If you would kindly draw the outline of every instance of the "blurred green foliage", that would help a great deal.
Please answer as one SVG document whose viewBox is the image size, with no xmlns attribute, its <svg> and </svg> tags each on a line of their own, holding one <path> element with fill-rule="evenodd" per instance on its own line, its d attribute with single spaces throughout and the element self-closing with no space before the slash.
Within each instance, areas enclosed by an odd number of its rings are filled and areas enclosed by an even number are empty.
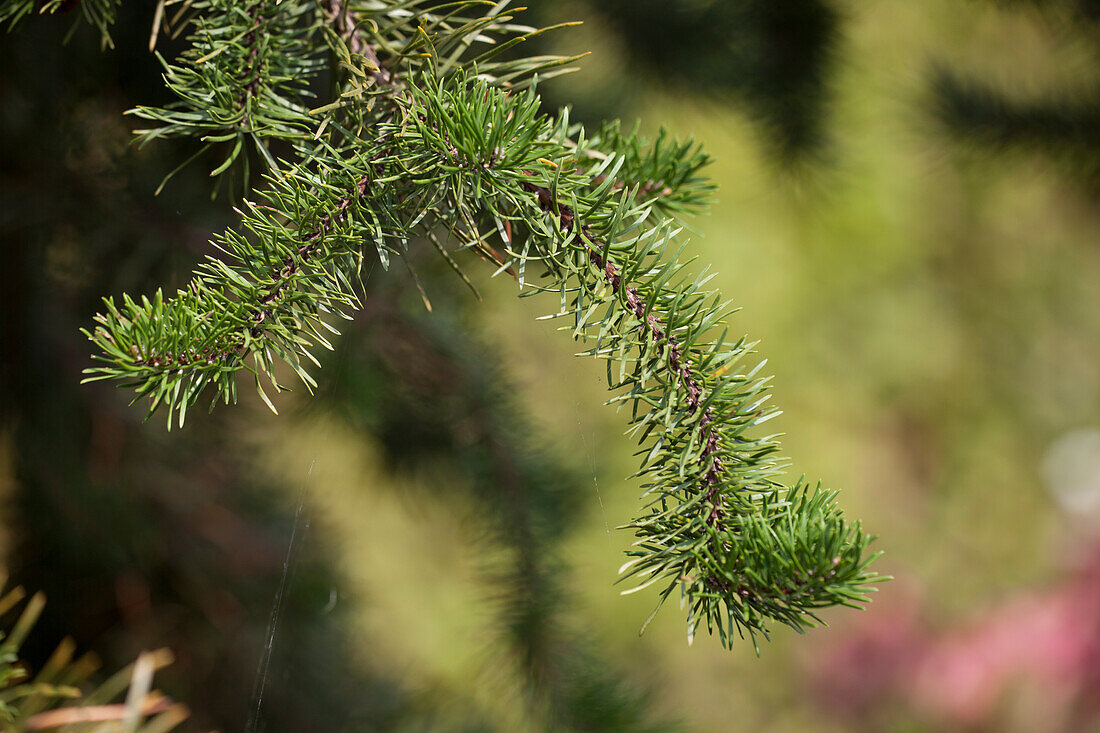
<svg viewBox="0 0 1100 733">
<path fill-rule="evenodd" d="M 598 22 L 606 35 L 594 48 L 621 48 L 623 55 L 622 71 L 575 100 L 560 88 L 556 96 L 564 104 L 576 104 L 584 120 L 616 117 L 644 101 L 655 88 L 668 92 L 734 101 L 758 122 L 769 152 L 786 167 L 820 155 L 827 136 L 831 93 L 829 84 L 840 34 L 842 10 L 826 0 L 756 0 L 668 2 L 664 0 L 592 0 L 575 4 L 533 2 L 534 9 L 551 20 L 562 20 L 569 14 Z"/>
</svg>

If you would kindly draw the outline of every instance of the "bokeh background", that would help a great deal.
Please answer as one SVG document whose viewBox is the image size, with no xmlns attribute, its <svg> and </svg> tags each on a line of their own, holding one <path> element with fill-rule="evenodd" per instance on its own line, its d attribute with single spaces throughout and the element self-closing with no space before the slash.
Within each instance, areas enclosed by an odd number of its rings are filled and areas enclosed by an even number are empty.
<svg viewBox="0 0 1100 733">
<path fill-rule="evenodd" d="M 632 447 L 606 397 L 601 365 L 571 357 L 576 345 L 538 316 L 554 305 L 515 297 L 515 285 L 470 262 L 483 302 L 425 255 L 430 316 L 403 275 L 370 268 L 367 304 L 320 372 L 320 395 L 283 394 L 278 418 L 252 398 L 168 433 L 109 385 L 78 386 L 89 350 L 81 334 L 103 295 L 179 284 L 233 215 L 226 197 L 211 200 L 206 168 L 192 165 L 154 197 L 160 178 L 191 153 L 186 143 L 134 147 L 126 108 L 167 101 L 147 45 L 152 4 L 124 3 L 112 52 L 87 27 L 62 46 L 69 19 L 35 19 L 0 45 L 0 561 L 17 581 L 49 597 L 28 653 L 39 662 L 65 634 L 116 668 L 145 648 L 170 646 L 178 661 L 158 677 L 161 688 L 193 707 L 191 730 L 251 730 L 906 731 L 1100 731 L 1100 5 L 1093 0 L 860 0 L 579 0 L 531 2 L 532 23 L 581 18 L 587 24 L 547 42 L 554 51 L 592 50 L 579 72 L 546 85 L 547 105 L 571 103 L 582 120 L 614 115 L 702 140 L 714 158 L 715 203 L 690 246 L 742 310 L 731 326 L 756 338 L 772 372 L 791 469 L 842 490 L 841 505 L 879 537 L 879 571 L 892 575 L 868 610 L 827 613 L 830 626 L 802 637 L 778 629 L 758 660 L 747 643 L 728 653 L 704 636 L 689 647 L 674 603 L 638 638 L 654 595 L 619 596 L 613 580 L 630 537 L 616 529 L 638 506 Z"/>
</svg>

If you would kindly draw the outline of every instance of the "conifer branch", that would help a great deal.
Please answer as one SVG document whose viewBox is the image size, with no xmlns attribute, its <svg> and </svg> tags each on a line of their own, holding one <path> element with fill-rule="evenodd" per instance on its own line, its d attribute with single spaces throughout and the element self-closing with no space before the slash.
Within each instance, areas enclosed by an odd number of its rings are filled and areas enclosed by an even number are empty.
<svg viewBox="0 0 1100 733">
<path fill-rule="evenodd" d="M 333 317 L 349 317 L 361 297 L 359 274 L 368 242 L 384 267 L 399 256 L 416 276 L 407 253 L 420 240 L 457 242 L 455 254 L 436 244 L 451 265 L 466 248 L 516 276 L 522 295 L 555 292 L 560 306 L 548 318 L 570 318 L 573 338 L 593 344 L 583 354 L 606 360 L 611 405 L 629 408 L 632 436 L 639 442 L 646 508 L 627 526 L 639 537 L 621 573 L 635 584 L 627 594 L 658 584 L 661 603 L 678 588 L 687 611 L 689 640 L 703 624 L 727 646 L 746 633 L 754 640 L 774 620 L 800 631 L 819 622 L 817 608 L 864 603 L 877 575 L 869 570 L 868 535 L 843 520 L 832 492 L 782 484 L 775 436 L 753 437 L 759 426 L 779 413 L 766 407 L 768 378 L 741 366 L 754 347 L 744 339 L 726 342 L 727 303 L 705 287 L 710 275 L 687 273 L 679 218 L 704 202 L 711 187 L 698 173 L 708 159 L 691 141 L 675 142 L 663 134 L 652 144 L 612 123 L 589 138 L 565 111 L 553 118 L 541 113 L 535 77 L 561 73 L 571 59 L 539 57 L 502 60 L 498 53 L 541 31 L 512 24 L 504 1 L 489 5 L 467 1 L 427 7 L 424 2 L 328 2 L 320 29 L 311 20 L 284 28 L 286 44 L 273 39 L 263 62 L 248 49 L 249 15 L 226 13 L 222 21 L 240 30 L 233 36 L 208 30 L 196 35 L 212 49 L 176 68 L 198 69 L 214 59 L 265 77 L 279 57 L 286 68 L 311 68 L 316 57 L 307 39 L 320 30 L 340 68 L 339 93 L 331 103 L 297 119 L 309 138 L 292 149 L 299 158 L 271 166 L 262 189 L 239 209 L 240 225 L 215 239 L 224 257 L 201 264 L 189 286 L 169 298 L 109 300 L 88 336 L 98 349 L 88 380 L 118 379 L 183 425 L 187 410 L 211 387 L 215 401 L 235 402 L 237 373 L 247 370 L 271 408 L 261 377 L 280 390 L 275 361 L 287 362 L 309 390 L 316 384 L 305 365 L 316 346 L 328 347 Z M 191 79 L 201 86 L 217 76 L 196 72 Z M 488 11 L 467 18 L 463 12 L 486 6 Z"/>
<path fill-rule="evenodd" d="M 278 168 L 269 141 L 308 142 L 316 125 L 305 103 L 310 96 L 308 85 L 322 65 L 314 38 L 319 23 L 314 3 L 309 0 L 199 0 L 190 4 L 190 46 L 174 64 L 157 55 L 165 70 L 164 81 L 177 100 L 166 107 L 137 106 L 128 113 L 160 125 L 135 131 L 141 145 L 162 137 L 194 136 L 202 143 L 199 152 L 218 146 L 228 151 L 211 173 L 214 177 L 230 172 L 240 161 L 245 184 L 249 179 L 249 148 L 265 167 Z"/>
</svg>

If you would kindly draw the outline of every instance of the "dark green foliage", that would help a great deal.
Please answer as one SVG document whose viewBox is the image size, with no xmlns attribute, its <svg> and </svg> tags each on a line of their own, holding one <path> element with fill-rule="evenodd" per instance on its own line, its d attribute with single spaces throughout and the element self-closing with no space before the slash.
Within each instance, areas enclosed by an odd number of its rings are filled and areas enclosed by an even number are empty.
<svg viewBox="0 0 1100 733">
<path fill-rule="evenodd" d="M 958 139 L 972 141 L 984 147 L 996 150 L 1020 149 L 1035 151 L 1051 158 L 1095 190 L 1100 190 L 1100 93 L 1085 99 L 1051 98 L 1022 101 L 1008 98 L 999 90 L 988 84 L 961 76 L 946 69 L 938 69 L 933 75 L 933 91 L 937 100 L 939 117 Z"/>
<path fill-rule="evenodd" d="M 634 75 L 632 93 L 643 97 L 655 86 L 676 91 L 688 90 L 734 99 L 758 121 L 764 139 L 779 160 L 789 165 L 824 152 L 830 95 L 828 76 L 833 66 L 832 57 L 840 40 L 841 13 L 831 0 L 730 0 L 715 2 L 668 2 L 664 0 L 588 0 L 587 4 L 620 39 L 628 55 L 626 72 Z M 628 95 L 618 78 L 587 100 L 599 105 L 610 98 L 621 104 Z M 556 2 L 535 2 L 533 8 L 549 18 L 560 11 Z"/>
<path fill-rule="evenodd" d="M 9 29 L 27 17 L 36 13 L 46 15 L 69 12 L 78 9 L 83 20 L 97 28 L 100 34 L 102 48 L 114 47 L 110 34 L 110 28 L 116 20 L 120 0 L 6 0 L 0 7 L 0 24 L 6 23 Z M 75 23 L 69 33 L 70 36 L 77 27 Z"/>
<path fill-rule="evenodd" d="M 1014 93 L 1002 83 L 994 83 L 938 63 L 932 70 L 930 84 L 937 116 L 955 138 L 997 152 L 1015 150 L 1030 151 L 1051 159 L 1092 193 L 1100 193 L 1100 86 L 1094 83 L 1071 94 L 1075 81 L 1067 73 L 1065 91 L 1023 96 Z M 1033 5 L 1050 18 L 1049 26 L 1063 36 L 1075 36 L 1087 45 L 1096 61 L 1100 61 L 1100 4 L 1094 0 L 1018 0 L 1002 4 L 1018 12 L 1026 5 Z"/>
</svg>

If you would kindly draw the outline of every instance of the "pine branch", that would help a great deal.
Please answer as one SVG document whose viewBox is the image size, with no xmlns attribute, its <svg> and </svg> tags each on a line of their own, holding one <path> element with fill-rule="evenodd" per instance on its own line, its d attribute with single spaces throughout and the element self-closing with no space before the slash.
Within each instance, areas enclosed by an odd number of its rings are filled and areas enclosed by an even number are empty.
<svg viewBox="0 0 1100 733">
<path fill-rule="evenodd" d="M 696 283 L 667 284 L 681 267 L 672 260 L 654 263 L 639 286 L 624 283 L 623 271 L 636 271 L 657 238 L 662 248 L 673 238 L 666 229 L 651 229 L 635 238 L 634 244 L 657 234 L 633 253 L 620 237 L 649 214 L 648 209 L 631 209 L 633 195 L 622 195 L 614 211 L 633 211 L 622 217 L 594 206 L 581 218 L 576 207 L 559 203 L 567 180 L 556 174 L 552 184 L 542 185 L 524 179 L 519 185 L 557 225 L 540 250 L 570 249 L 582 253 L 588 267 L 568 258 L 543 258 L 552 271 L 559 262 L 564 264 L 554 278 L 562 282 L 576 278 L 580 286 L 570 308 L 563 307 L 557 315 L 574 314 L 576 335 L 583 335 L 592 312 L 606 306 L 597 340 L 613 343 L 588 353 L 618 361 L 623 369 L 617 380 L 608 368 L 609 387 L 627 391 L 612 400 L 629 399 L 643 444 L 652 432 L 661 436 L 646 446 L 641 473 L 650 475 L 651 512 L 630 525 L 642 538 L 636 560 L 623 567 L 640 579 L 636 591 L 655 582 L 667 582 L 662 599 L 679 585 L 689 605 L 689 639 L 701 618 L 729 645 L 734 631 L 755 633 L 769 617 L 800 630 L 817 620 L 810 608 L 866 600 L 860 589 L 872 579 L 863 556 L 869 539 L 840 520 L 830 495 L 819 491 L 811 496 L 799 485 L 786 492 L 771 478 L 777 468 L 766 457 L 778 447 L 769 441 L 743 438 L 743 432 L 778 413 L 761 411 L 763 380 L 750 383 L 755 371 L 714 380 L 704 370 L 727 371 L 747 350 L 743 341 L 724 354 L 721 339 L 693 347 L 700 325 L 719 312 L 718 304 L 704 308 L 707 296 L 696 293 Z M 613 224 L 602 237 L 581 220 L 611 217 Z M 761 568 L 773 569 L 789 545 L 801 542 L 764 581 Z M 796 532 L 786 523 L 794 515 L 803 523 Z M 636 366 L 634 376 L 624 374 L 629 362 Z M 584 202 L 574 189 L 571 200 Z M 538 237 L 537 224 L 526 223 Z M 818 542 L 804 542 L 810 532 Z M 614 229 L 625 218 L 622 233 Z M 612 188 L 606 178 L 599 188 Z M 524 169 L 527 179 L 538 176 Z"/>
<path fill-rule="evenodd" d="M 202 144 L 198 152 L 217 146 L 229 151 L 210 175 L 219 176 L 230 171 L 238 160 L 243 162 L 245 184 L 249 179 L 248 148 L 253 148 L 265 167 L 278 168 L 269 147 L 271 140 L 298 142 L 310 140 L 316 124 L 304 102 L 311 96 L 307 86 L 322 66 L 313 37 L 318 23 L 315 4 L 307 0 L 252 0 L 243 3 L 235 0 L 205 0 L 190 3 L 191 45 L 172 65 L 156 54 L 165 70 L 164 81 L 178 101 L 165 108 L 138 106 L 128 113 L 161 125 L 135 131 L 142 145 L 156 139 L 183 136 L 196 137 Z"/>
<path fill-rule="evenodd" d="M 166 301 L 161 293 L 139 304 L 125 295 L 120 308 L 108 299 L 106 313 L 96 316 L 100 325 L 91 336 L 108 355 L 111 366 L 103 367 L 95 378 L 122 377 L 138 385 L 138 394 L 152 396 L 151 412 L 166 402 L 170 418 L 176 409 L 182 426 L 188 408 L 208 385 L 216 385 L 216 396 L 228 402 L 236 399 L 235 373 L 242 368 L 271 375 L 274 354 L 290 363 L 308 387 L 315 384 L 300 361 L 313 358 L 308 348 L 315 343 L 327 345 L 321 313 L 341 314 L 358 301 L 353 284 L 363 258 L 358 244 L 370 231 L 368 213 L 348 217 L 349 209 L 357 209 L 369 192 L 364 170 L 354 174 L 350 164 L 318 181 L 309 171 L 299 170 L 272 180 L 263 203 L 246 202 L 242 213 L 243 229 L 258 236 L 258 245 L 236 231 L 228 231 L 216 242 L 231 264 L 212 258 L 205 263 L 187 290 L 178 292 L 175 299 Z M 288 228 L 284 221 L 294 216 L 295 228 Z M 250 355 L 255 366 L 246 365 Z"/>
<path fill-rule="evenodd" d="M 864 557 L 868 538 L 839 517 L 831 494 L 778 484 L 773 440 L 747 437 L 746 432 L 778 413 L 764 409 L 766 380 L 733 368 L 751 349 L 743 339 L 732 345 L 708 335 L 721 325 L 725 309 L 718 297 L 701 289 L 703 278 L 685 279 L 682 264 L 665 254 L 680 230 L 654 212 L 652 191 L 614 183 L 629 157 L 570 137 L 568 122 L 540 116 L 537 94 L 512 95 L 455 74 L 442 79 L 423 74 L 407 83 L 392 115 L 377 125 L 377 139 L 355 141 L 355 157 L 329 160 L 326 176 L 346 179 L 353 170 L 359 195 L 319 198 L 306 208 L 289 206 L 307 193 L 268 197 L 268 206 L 249 205 L 244 222 L 269 252 L 286 239 L 298 243 L 277 273 L 262 263 L 259 249 L 237 234 L 224 235 L 243 267 L 217 279 L 215 267 L 195 291 L 233 294 L 217 309 L 198 313 L 185 295 L 155 314 L 184 312 L 189 323 L 238 307 L 251 314 L 225 333 L 240 353 L 251 349 L 258 372 L 271 373 L 270 352 L 284 356 L 312 387 L 299 357 L 310 357 L 304 331 L 320 323 L 321 310 L 308 310 L 313 302 L 352 304 L 354 289 L 348 268 L 315 289 L 297 277 L 298 269 L 333 260 L 329 242 L 330 227 L 349 226 L 349 235 L 374 240 L 381 258 L 404 253 L 410 237 L 445 223 L 465 247 L 496 251 L 487 241 L 493 233 L 501 239 L 505 266 L 522 273 L 532 261 L 542 265 L 553 285 L 534 289 L 559 291 L 562 305 L 554 317 L 573 316 L 575 337 L 585 338 L 598 329 L 592 355 L 607 359 L 612 402 L 627 403 L 644 456 L 639 474 L 647 478 L 648 511 L 629 525 L 642 538 L 625 569 L 640 589 L 661 582 L 663 600 L 678 586 L 689 607 L 689 638 L 702 621 L 728 645 L 736 633 L 764 631 L 767 618 L 801 629 L 816 622 L 816 607 L 865 601 L 864 588 L 873 579 Z M 144 379 L 143 388 L 182 414 L 204 386 L 196 380 L 174 388 L 176 377 L 149 379 L 118 361 L 119 347 L 132 343 L 140 311 L 103 321 L 91 337 L 107 351 L 109 364 L 96 375 Z M 695 200 L 690 184 L 700 161 L 684 152 L 670 162 L 664 178 L 678 185 L 665 194 Z M 328 192 L 348 190 L 329 178 L 316 178 L 317 188 Z M 316 299 L 288 297 L 293 288 Z M 592 157 L 600 163 L 586 167 L 576 162 Z M 232 379 L 232 368 L 217 374 Z"/>
<path fill-rule="evenodd" d="M 869 569 L 868 537 L 841 518 L 833 493 L 782 484 L 775 436 L 754 437 L 756 429 L 779 412 L 766 407 L 768 378 L 757 376 L 764 365 L 742 367 L 754 344 L 726 340 L 727 302 L 704 287 L 710 276 L 689 274 L 678 217 L 702 203 L 711 189 L 699 173 L 707 159 L 693 144 L 660 137 L 653 146 L 611 124 L 590 138 L 563 113 L 554 118 L 541 114 L 535 76 L 560 73 L 569 59 L 539 57 L 499 61 L 499 52 L 540 31 L 512 24 L 499 4 L 329 3 L 324 10 L 326 40 L 340 68 L 337 99 L 316 110 L 310 142 L 294 148 L 300 159 L 271 167 L 263 190 L 240 208 L 240 224 L 216 238 L 223 257 L 202 263 L 188 287 L 169 298 L 108 300 L 89 336 L 99 351 L 88 380 L 118 379 L 150 399 L 150 414 L 161 406 L 179 423 L 209 387 L 215 401 L 235 402 L 237 373 L 250 371 L 265 402 L 261 376 L 280 391 L 275 361 L 287 363 L 310 390 L 316 385 L 305 365 L 317 345 L 328 348 L 333 317 L 345 317 L 359 303 L 364 244 L 371 241 L 383 267 L 398 256 L 416 277 L 406 252 L 419 240 L 430 239 L 453 265 L 458 251 L 469 249 L 516 277 L 523 294 L 556 292 L 560 305 L 548 318 L 569 318 L 573 337 L 594 344 L 583 353 L 606 361 L 611 404 L 630 409 L 631 434 L 639 443 L 646 508 L 628 526 L 639 538 L 622 573 L 636 584 L 627 594 L 657 584 L 662 602 L 678 588 L 687 611 L 689 640 L 703 623 L 729 647 L 736 636 L 765 634 L 772 620 L 800 631 L 817 623 L 821 606 L 863 604 L 876 577 Z M 246 38 L 259 17 L 240 10 L 224 20 L 236 33 L 206 32 L 210 55 L 256 71 Z M 287 46 L 305 54 L 287 65 L 309 63 L 311 51 L 304 42 Z M 227 99 L 251 99 L 250 76 Z M 479 17 L 461 15 L 478 5 L 489 9 Z M 195 75 L 203 85 L 216 77 Z"/>
</svg>

